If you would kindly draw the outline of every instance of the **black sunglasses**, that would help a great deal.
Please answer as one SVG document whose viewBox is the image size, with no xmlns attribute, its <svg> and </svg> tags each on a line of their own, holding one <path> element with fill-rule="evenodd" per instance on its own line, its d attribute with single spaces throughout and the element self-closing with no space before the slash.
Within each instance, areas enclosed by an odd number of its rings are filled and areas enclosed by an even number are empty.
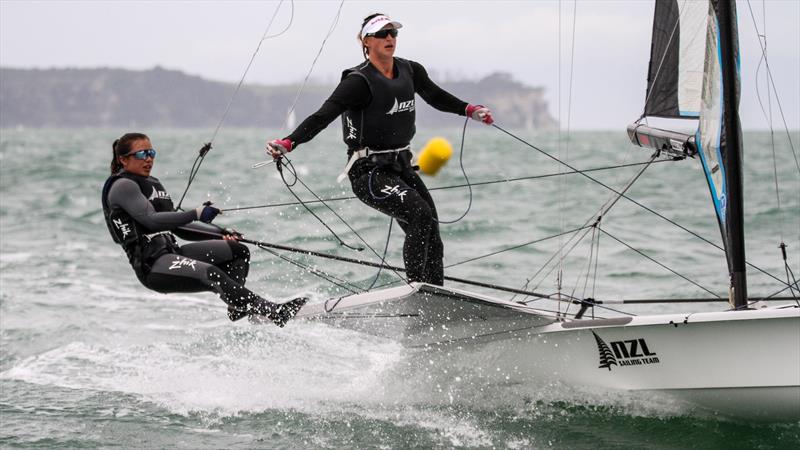
<svg viewBox="0 0 800 450">
<path fill-rule="evenodd" d="M 154 158 L 156 157 L 156 150 L 152 149 L 139 150 L 135 152 L 131 152 L 123 156 L 132 157 L 139 160 L 145 160 L 147 157 Z"/>
<path fill-rule="evenodd" d="M 390 28 L 388 29 L 384 29 L 377 31 L 378 32 L 368 34 L 367 37 L 374 37 L 380 39 L 385 39 L 388 35 L 393 36 L 391 37 L 396 38 L 398 34 L 398 30 L 394 28 Z"/>
</svg>

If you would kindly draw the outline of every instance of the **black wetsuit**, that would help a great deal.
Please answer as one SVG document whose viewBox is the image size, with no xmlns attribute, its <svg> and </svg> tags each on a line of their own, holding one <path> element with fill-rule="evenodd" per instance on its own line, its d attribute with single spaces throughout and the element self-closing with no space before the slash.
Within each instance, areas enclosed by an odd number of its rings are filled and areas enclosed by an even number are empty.
<svg viewBox="0 0 800 450">
<path fill-rule="evenodd" d="M 170 197 L 157 178 L 136 175 L 123 171 L 108 178 L 104 186 L 102 198 L 105 218 L 113 239 L 123 247 L 138 278 L 144 286 L 161 293 L 213 291 L 220 295 L 223 301 L 229 305 L 229 317 L 235 319 L 251 313 L 266 315 L 272 318 L 281 312 L 279 306 L 264 299 L 244 287 L 249 269 L 249 250 L 245 245 L 233 240 L 206 240 L 209 225 L 193 222 L 198 218 L 195 210 L 175 211 Z M 199 241 L 183 245 L 177 244 L 173 233 L 184 239 Z"/>
<path fill-rule="evenodd" d="M 310 140 L 337 117 L 342 115 L 343 137 L 348 147 L 348 161 L 355 151 L 366 148 L 379 151 L 402 148 L 409 145 L 415 133 L 415 93 L 420 95 L 426 102 L 441 111 L 464 115 L 467 104 L 442 89 L 430 80 L 424 67 L 416 62 L 394 58 L 394 77 L 388 80 L 368 61 L 343 72 L 341 82 L 319 110 L 304 120 L 288 138 L 296 146 Z M 411 166 L 412 152 L 405 150 L 397 153 L 376 154 L 357 160 L 348 171 L 353 191 L 362 202 L 396 219 L 406 234 L 403 251 L 404 260 L 409 280 L 426 282 L 438 285 L 443 285 L 443 246 L 439 232 L 437 212 L 432 198 L 423 182 Z"/>
</svg>

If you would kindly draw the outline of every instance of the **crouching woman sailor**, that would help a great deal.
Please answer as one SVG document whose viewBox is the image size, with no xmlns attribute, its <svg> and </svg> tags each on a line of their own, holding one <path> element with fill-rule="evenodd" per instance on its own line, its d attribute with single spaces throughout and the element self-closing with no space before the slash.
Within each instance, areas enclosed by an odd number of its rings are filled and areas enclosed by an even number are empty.
<svg viewBox="0 0 800 450">
<path fill-rule="evenodd" d="M 114 241 L 122 246 L 139 280 L 145 287 L 161 293 L 215 291 L 228 306 L 228 317 L 233 321 L 252 314 L 264 315 L 281 327 L 298 312 L 307 299 L 299 298 L 283 304 L 270 302 L 244 287 L 249 268 L 249 249 L 236 240 L 236 234 L 209 224 L 220 211 L 208 203 L 188 211 L 176 211 L 169 195 L 158 179 L 150 176 L 156 153 L 147 134 L 127 133 L 113 143 L 112 150 L 111 175 L 105 182 L 102 193 L 102 203 L 106 223 Z M 186 240 L 201 241 L 178 246 L 174 234 Z M 207 240 L 209 235 L 223 236 L 223 239 Z"/>
</svg>

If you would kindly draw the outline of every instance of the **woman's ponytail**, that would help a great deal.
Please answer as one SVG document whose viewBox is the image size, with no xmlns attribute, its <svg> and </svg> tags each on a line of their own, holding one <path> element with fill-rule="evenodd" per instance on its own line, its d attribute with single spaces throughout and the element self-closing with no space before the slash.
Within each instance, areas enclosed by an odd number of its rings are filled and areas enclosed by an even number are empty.
<svg viewBox="0 0 800 450">
<path fill-rule="evenodd" d="M 117 153 L 117 147 L 120 139 L 116 139 L 112 145 L 112 158 L 110 166 L 111 172 L 112 175 L 118 172 L 122 169 L 122 165 L 119 161 Z"/>
</svg>

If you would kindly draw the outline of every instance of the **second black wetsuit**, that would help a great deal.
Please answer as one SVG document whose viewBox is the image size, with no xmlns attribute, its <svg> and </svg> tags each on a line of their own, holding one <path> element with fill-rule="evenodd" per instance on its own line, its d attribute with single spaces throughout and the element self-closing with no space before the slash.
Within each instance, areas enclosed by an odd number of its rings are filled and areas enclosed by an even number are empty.
<svg viewBox="0 0 800 450">
<path fill-rule="evenodd" d="M 233 319 L 243 316 L 242 312 L 266 315 L 282 326 L 286 320 L 297 311 L 282 310 L 281 306 L 266 300 L 244 287 L 249 269 L 249 250 L 245 245 L 233 240 L 204 240 L 208 230 L 201 224 L 192 224 L 197 218 L 196 210 L 175 211 L 170 197 L 158 179 L 131 174 L 123 171 L 108 178 L 103 190 L 103 207 L 108 227 L 115 241 L 122 245 L 138 278 L 145 287 L 163 293 L 213 291 L 229 306 L 229 316 Z M 184 239 L 200 241 L 178 246 L 173 233 Z"/>
<path fill-rule="evenodd" d="M 423 66 L 415 62 L 395 57 L 393 79 L 386 78 L 368 61 L 343 72 L 341 82 L 319 110 L 304 120 L 288 138 L 296 146 L 310 140 L 336 118 L 342 115 L 343 137 L 348 147 L 348 161 L 355 151 L 367 148 L 377 151 L 402 148 L 409 145 L 415 133 L 415 94 L 419 94 L 426 102 L 441 111 L 464 115 L 467 104 L 442 89 L 431 80 Z M 409 280 L 426 282 L 438 285 L 443 285 L 443 246 L 439 231 L 437 212 L 433 200 L 424 183 L 411 167 L 412 152 L 406 150 L 395 153 L 374 155 L 357 160 L 347 172 L 353 191 L 362 202 L 396 219 L 406 234 L 403 251 L 403 256 Z"/>
</svg>

